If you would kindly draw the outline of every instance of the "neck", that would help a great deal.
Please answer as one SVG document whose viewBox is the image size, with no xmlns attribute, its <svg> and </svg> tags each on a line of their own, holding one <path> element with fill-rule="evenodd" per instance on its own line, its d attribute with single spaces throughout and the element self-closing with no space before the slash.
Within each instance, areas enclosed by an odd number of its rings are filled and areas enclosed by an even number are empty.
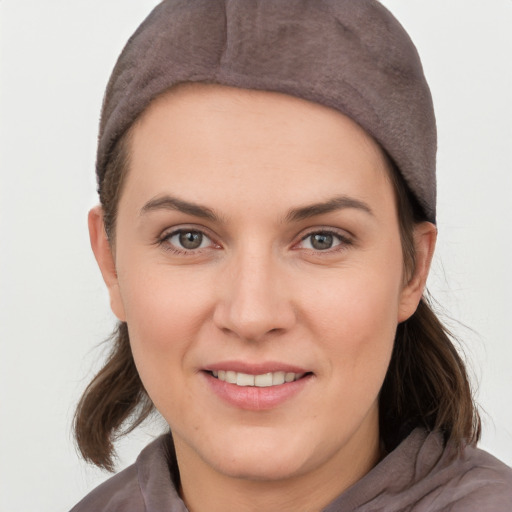
<svg viewBox="0 0 512 512">
<path fill-rule="evenodd" d="M 363 477 L 377 464 L 381 457 L 379 438 L 378 434 L 370 438 L 356 439 L 350 441 L 343 452 L 335 455 L 320 466 L 285 478 L 272 480 L 243 478 L 225 474 L 208 465 L 188 446 L 180 442 L 176 443 L 176 450 L 180 471 L 181 485 L 180 494 L 190 512 L 224 512 L 228 510 L 236 510 L 240 512 L 254 512 L 264 510 L 270 512 L 280 512 L 321 511 L 337 497 Z"/>
</svg>

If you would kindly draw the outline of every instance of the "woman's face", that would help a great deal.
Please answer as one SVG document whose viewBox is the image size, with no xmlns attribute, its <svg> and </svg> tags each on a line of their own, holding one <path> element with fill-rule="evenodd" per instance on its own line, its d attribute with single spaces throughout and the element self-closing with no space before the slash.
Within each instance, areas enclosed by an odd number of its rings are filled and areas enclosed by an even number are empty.
<svg viewBox="0 0 512 512">
<path fill-rule="evenodd" d="M 404 285 L 403 259 L 394 194 L 385 159 L 376 144 L 352 121 L 331 109 L 277 93 L 236 90 L 228 87 L 198 84 L 179 87 L 155 101 L 133 128 L 130 166 L 119 204 L 114 252 L 116 274 L 103 263 L 115 315 L 127 322 L 136 365 L 149 396 L 172 429 L 180 464 L 232 477 L 278 480 L 348 465 L 351 472 L 367 472 L 378 456 L 378 395 L 390 360 L 396 326 L 413 312 L 421 295 L 422 283 Z"/>
</svg>

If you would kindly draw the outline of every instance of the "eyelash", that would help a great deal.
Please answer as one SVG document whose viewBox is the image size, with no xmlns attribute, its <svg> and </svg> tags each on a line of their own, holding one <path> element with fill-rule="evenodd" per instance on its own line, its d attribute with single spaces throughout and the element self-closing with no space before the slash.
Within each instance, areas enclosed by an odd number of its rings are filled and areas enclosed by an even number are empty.
<svg viewBox="0 0 512 512">
<path fill-rule="evenodd" d="M 211 245 L 218 249 L 221 246 L 212 241 L 212 237 L 206 234 L 202 229 L 194 228 L 180 228 L 163 234 L 157 241 L 158 245 L 164 248 L 165 250 L 177 255 L 184 256 L 193 256 L 201 253 L 204 249 L 208 249 Z M 170 242 L 171 239 L 175 236 L 188 233 L 200 234 L 200 235 L 210 241 L 210 243 L 208 247 L 200 247 L 196 249 L 188 249 L 180 247 Z"/>
<path fill-rule="evenodd" d="M 331 236 L 336 239 L 337 239 L 338 243 L 332 247 L 323 250 L 319 249 L 311 249 L 307 248 L 306 250 L 317 255 L 326 255 L 345 250 L 354 243 L 351 238 L 336 231 L 328 229 L 317 229 L 309 232 L 301 238 L 300 243 L 315 235 Z"/>
<path fill-rule="evenodd" d="M 180 228 L 164 234 L 157 240 L 158 245 L 164 248 L 165 250 L 177 255 L 192 256 L 199 254 L 204 250 L 214 246 L 214 248 L 220 248 L 221 246 L 213 241 L 211 236 L 207 235 L 202 229 L 186 228 Z M 315 235 L 331 236 L 339 242 L 332 247 L 325 249 L 303 248 L 307 251 L 316 255 L 331 254 L 335 252 L 346 250 L 348 246 L 354 245 L 351 238 L 336 231 L 328 229 L 319 229 L 309 232 L 300 239 L 301 240 L 293 245 L 294 249 L 298 250 L 297 246 L 309 238 Z M 195 249 L 188 249 L 180 247 L 170 242 L 173 237 L 184 233 L 193 233 L 198 234 L 210 241 L 209 247 L 199 247 Z"/>
</svg>

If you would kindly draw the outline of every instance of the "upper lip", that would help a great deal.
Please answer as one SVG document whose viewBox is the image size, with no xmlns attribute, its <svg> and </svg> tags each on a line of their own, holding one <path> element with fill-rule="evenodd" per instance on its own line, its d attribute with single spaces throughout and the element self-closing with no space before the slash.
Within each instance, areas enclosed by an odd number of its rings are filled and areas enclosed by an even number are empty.
<svg viewBox="0 0 512 512">
<path fill-rule="evenodd" d="M 243 373 L 251 375 L 260 375 L 268 373 L 277 372 L 295 373 L 299 374 L 304 373 L 310 373 L 310 370 L 291 364 L 273 361 L 257 363 L 252 363 L 241 361 L 223 361 L 209 364 L 202 369 L 205 371 L 217 371 L 221 370 L 232 371 L 239 373 Z"/>
</svg>

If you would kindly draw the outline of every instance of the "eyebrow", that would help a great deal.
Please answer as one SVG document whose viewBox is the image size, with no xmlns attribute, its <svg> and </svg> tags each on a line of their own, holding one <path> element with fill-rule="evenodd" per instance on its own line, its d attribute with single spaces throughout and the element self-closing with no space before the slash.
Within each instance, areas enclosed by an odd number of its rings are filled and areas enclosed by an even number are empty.
<svg viewBox="0 0 512 512">
<path fill-rule="evenodd" d="M 152 211 L 165 210 L 173 210 L 182 212 L 194 216 L 214 221 L 220 221 L 219 217 L 212 209 L 192 202 L 186 201 L 167 195 L 156 198 L 149 201 L 143 206 L 139 214 L 142 215 Z"/>
<path fill-rule="evenodd" d="M 331 212 L 350 208 L 362 211 L 374 217 L 374 214 L 369 205 L 362 201 L 348 196 L 343 195 L 335 197 L 324 202 L 321 202 L 293 209 L 288 212 L 285 218 L 285 222 L 295 222 Z"/>
<path fill-rule="evenodd" d="M 285 222 L 296 222 L 320 215 L 339 210 L 351 208 L 359 210 L 373 216 L 373 212 L 369 206 L 363 201 L 343 195 L 332 198 L 326 201 L 300 207 L 289 210 L 285 217 Z M 191 202 L 167 195 L 149 201 L 141 208 L 140 216 L 152 211 L 165 210 L 170 210 L 179 211 L 194 216 L 210 220 L 216 222 L 220 222 L 220 217 L 210 208 Z"/>
</svg>

